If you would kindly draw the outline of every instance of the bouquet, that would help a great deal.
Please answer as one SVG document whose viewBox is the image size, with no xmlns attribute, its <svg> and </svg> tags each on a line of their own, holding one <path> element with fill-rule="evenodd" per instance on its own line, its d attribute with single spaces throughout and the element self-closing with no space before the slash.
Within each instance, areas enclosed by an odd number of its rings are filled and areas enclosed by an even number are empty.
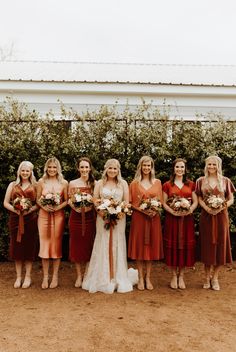
<svg viewBox="0 0 236 352">
<path fill-rule="evenodd" d="M 184 213 L 189 211 L 190 209 L 192 199 L 190 198 L 186 198 L 178 196 L 175 196 L 167 200 L 167 205 L 173 210 L 177 212 L 182 212 Z"/>
<path fill-rule="evenodd" d="M 126 203 L 125 201 L 120 202 L 111 197 L 103 200 L 104 201 L 100 201 L 100 205 L 97 206 L 97 210 L 103 211 L 104 215 L 103 214 L 103 219 L 105 223 L 104 226 L 106 230 L 110 229 L 111 226 L 115 226 L 117 224 L 117 220 L 121 219 L 125 214 L 127 215 L 131 215 L 131 205 Z"/>
<path fill-rule="evenodd" d="M 219 195 L 209 194 L 204 197 L 204 201 L 207 206 L 212 209 L 218 209 L 224 207 L 226 202 L 224 198 L 220 197 Z"/>
<path fill-rule="evenodd" d="M 82 192 L 79 190 L 71 196 L 70 199 L 75 208 L 91 207 L 93 204 L 93 198 L 90 194 Z"/>
<path fill-rule="evenodd" d="M 152 210 L 156 212 L 160 212 L 162 208 L 162 205 L 159 199 L 155 197 L 154 198 L 150 198 L 142 199 L 139 208 L 142 210 Z"/>
<path fill-rule="evenodd" d="M 22 212 L 23 211 L 27 211 L 32 207 L 32 203 L 31 200 L 22 196 L 23 197 L 18 197 L 13 200 L 13 206 L 15 210 L 18 210 Z"/>
<path fill-rule="evenodd" d="M 60 205 L 61 197 L 59 193 L 50 193 L 50 192 L 45 195 L 42 195 L 39 200 L 40 204 L 43 206 L 49 205 L 54 206 Z"/>
</svg>

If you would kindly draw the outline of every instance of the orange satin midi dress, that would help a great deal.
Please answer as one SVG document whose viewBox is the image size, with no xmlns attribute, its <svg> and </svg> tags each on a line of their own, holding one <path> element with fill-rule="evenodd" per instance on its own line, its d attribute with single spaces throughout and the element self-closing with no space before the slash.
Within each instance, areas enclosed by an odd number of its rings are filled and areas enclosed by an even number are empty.
<svg viewBox="0 0 236 352">
<path fill-rule="evenodd" d="M 40 207 L 38 219 L 39 241 L 40 242 L 39 257 L 46 259 L 52 258 L 53 259 L 62 258 L 62 239 L 64 230 L 65 222 L 65 214 L 63 209 L 56 211 L 52 213 L 46 211 Z M 46 195 L 48 193 L 59 193 L 61 197 L 61 202 L 63 202 L 63 185 L 58 184 L 58 186 L 54 186 L 52 191 L 44 182 L 42 188 L 42 195 Z"/>
</svg>

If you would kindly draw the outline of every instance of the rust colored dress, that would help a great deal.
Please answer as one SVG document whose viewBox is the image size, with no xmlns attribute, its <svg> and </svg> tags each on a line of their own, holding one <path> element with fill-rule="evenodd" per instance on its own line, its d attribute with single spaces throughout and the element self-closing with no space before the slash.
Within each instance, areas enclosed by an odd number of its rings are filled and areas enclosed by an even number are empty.
<svg viewBox="0 0 236 352">
<path fill-rule="evenodd" d="M 24 229 L 20 242 L 17 241 L 17 237 L 19 225 L 19 216 L 11 211 L 10 214 L 9 219 L 10 245 L 10 257 L 12 260 L 23 261 L 31 261 L 35 260 L 36 256 L 37 242 L 38 238 L 37 219 L 37 212 L 35 211 L 23 217 Z M 22 197 L 22 196 L 31 200 L 32 204 L 35 204 L 36 200 L 36 189 L 32 184 L 23 191 L 19 184 L 13 187 L 11 194 L 11 202 L 18 197 Z"/>
<path fill-rule="evenodd" d="M 191 214 L 186 216 L 180 217 L 175 216 L 166 211 L 165 215 L 164 230 L 164 245 L 165 261 L 168 266 L 173 267 L 177 267 L 181 268 L 186 267 L 193 267 L 195 262 L 195 247 L 196 245 L 194 227 L 194 218 Z M 192 198 L 192 193 L 195 189 L 195 185 L 193 181 L 189 181 L 188 185 L 185 183 L 181 189 L 175 184 L 172 185 L 170 180 L 163 185 L 163 191 L 167 194 L 168 198 L 175 196 L 179 196 L 185 198 Z"/>
<path fill-rule="evenodd" d="M 52 258 L 55 259 L 62 257 L 62 238 L 64 230 L 65 220 L 65 214 L 63 209 L 57 211 L 53 213 L 48 212 L 41 208 L 40 207 L 38 219 L 39 240 L 40 244 L 39 257 L 46 259 Z M 48 193 L 57 193 L 61 194 L 61 200 L 63 203 L 63 186 L 59 184 L 53 190 L 48 188 L 47 184 L 43 182 L 42 195 L 46 195 Z"/>
<path fill-rule="evenodd" d="M 128 255 L 131 259 L 140 260 L 158 260 L 163 258 L 163 249 L 162 234 L 161 223 L 159 214 L 152 218 L 138 211 L 134 210 L 133 211 L 131 222 L 130 234 L 129 239 Z M 130 203 L 135 207 L 139 207 L 142 199 L 158 197 L 162 202 L 162 189 L 160 180 L 155 180 L 154 184 L 150 188 L 146 189 L 137 181 L 135 180 L 130 183 Z"/>
<path fill-rule="evenodd" d="M 201 212 L 199 227 L 200 243 L 201 248 L 200 259 L 205 265 L 223 265 L 227 263 L 231 263 L 232 261 L 230 238 L 229 227 L 229 220 L 227 208 L 223 210 L 216 215 L 209 215 L 202 207 Z M 236 190 L 229 178 L 223 177 L 223 191 L 220 191 L 217 186 L 215 188 L 211 188 L 208 184 L 205 183 L 205 177 L 201 177 L 197 180 L 196 187 L 196 194 L 203 199 L 207 194 L 211 194 L 218 195 L 227 200 L 231 194 Z"/>
<path fill-rule="evenodd" d="M 88 262 L 90 259 L 93 247 L 93 244 L 96 232 L 96 217 L 94 209 L 85 213 L 84 214 L 84 218 L 82 218 L 82 213 L 78 213 L 73 208 L 70 213 L 69 224 L 70 242 L 69 257 L 72 262 Z M 82 192 L 89 194 L 91 194 L 91 187 L 78 187 L 71 189 L 71 193 L 75 192 L 79 189 Z"/>
</svg>

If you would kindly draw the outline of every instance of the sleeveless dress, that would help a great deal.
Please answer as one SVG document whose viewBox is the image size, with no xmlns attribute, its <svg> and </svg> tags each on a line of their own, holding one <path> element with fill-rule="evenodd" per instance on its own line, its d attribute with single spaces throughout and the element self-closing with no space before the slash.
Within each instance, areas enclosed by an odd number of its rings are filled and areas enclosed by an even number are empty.
<svg viewBox="0 0 236 352">
<path fill-rule="evenodd" d="M 21 237 L 21 241 L 19 243 L 17 240 L 17 236 L 19 225 L 19 216 L 12 212 L 10 212 L 8 226 L 9 224 L 10 240 L 10 259 L 14 260 L 25 261 L 31 261 L 35 260 L 38 240 L 37 216 L 37 212 L 35 211 L 23 217 L 24 227 L 24 232 Z M 31 200 L 32 204 L 35 204 L 36 200 L 36 191 L 35 187 L 31 185 L 24 190 L 23 191 L 19 184 L 13 187 L 11 194 L 11 202 L 18 197 L 22 197 L 22 196 Z"/>
<path fill-rule="evenodd" d="M 199 227 L 200 243 L 200 260 L 206 265 L 224 265 L 232 262 L 231 247 L 230 241 L 229 224 L 228 210 L 226 209 L 223 210 L 216 215 L 209 215 L 202 207 L 201 211 Z M 227 177 L 223 177 L 223 191 L 220 191 L 217 186 L 215 188 L 211 188 L 209 184 L 204 184 L 204 177 L 200 177 L 196 183 L 196 194 L 202 198 L 203 198 L 210 193 L 215 195 L 219 195 L 227 200 L 230 194 L 231 194 L 236 190 L 232 183 Z"/>
<path fill-rule="evenodd" d="M 82 284 L 82 288 L 92 293 L 99 291 L 106 293 L 113 293 L 115 289 L 120 293 L 128 292 L 133 290 L 133 284 L 137 283 L 138 279 L 137 271 L 132 268 L 128 270 L 127 263 L 126 242 L 125 235 L 125 229 L 126 221 L 125 217 L 117 221 L 117 225 L 114 226 L 112 233 L 112 253 L 114 266 L 113 269 L 114 277 L 110 279 L 110 265 L 109 248 L 110 230 L 106 230 L 104 227 L 104 220 L 99 216 L 97 216 L 96 225 L 96 235 L 93 249 L 88 269 Z M 111 191 L 109 188 L 103 187 L 100 192 L 101 199 L 113 197 L 119 201 L 123 201 L 123 189 L 118 187 L 117 187 Z"/>
<path fill-rule="evenodd" d="M 70 213 L 69 222 L 70 244 L 69 257 L 72 262 L 88 262 L 90 259 L 93 247 L 94 240 L 96 231 L 96 216 L 95 211 L 96 210 L 92 209 L 84 214 L 84 222 L 82 218 L 82 214 L 77 212 L 73 208 Z M 91 194 L 91 187 L 79 187 L 79 190 L 84 193 Z M 78 187 L 71 189 L 71 193 L 78 191 Z"/>
<path fill-rule="evenodd" d="M 40 207 L 38 219 L 39 240 L 40 244 L 39 257 L 46 259 L 51 258 L 56 259 L 62 257 L 62 238 L 64 230 L 65 220 L 65 214 L 63 209 L 57 211 L 53 213 L 50 213 L 41 208 Z M 58 186 L 54 187 L 53 190 L 48 188 L 47 184 L 43 182 L 42 195 L 46 195 L 48 193 L 59 193 L 62 200 L 63 194 L 63 186 L 58 184 Z"/>
<path fill-rule="evenodd" d="M 164 232 L 164 245 L 165 261 L 168 266 L 173 267 L 193 267 L 195 262 L 195 251 L 196 243 L 195 239 L 194 222 L 194 218 L 192 214 L 182 217 L 178 217 L 167 212 L 165 213 Z M 187 186 L 185 183 L 181 189 L 176 185 L 172 185 L 170 180 L 163 185 L 163 191 L 167 194 L 168 198 L 175 196 L 179 196 L 185 198 L 192 198 L 192 193 L 195 189 L 195 184 L 191 180 Z"/>
<path fill-rule="evenodd" d="M 155 217 L 151 218 L 146 215 L 139 212 L 140 211 L 133 210 L 131 221 L 129 240 L 128 256 L 132 259 L 139 260 L 159 260 L 163 258 L 163 245 L 161 223 L 160 216 L 158 213 Z M 137 181 L 135 180 L 131 182 L 129 189 L 130 189 L 130 202 L 134 207 L 139 207 L 142 199 L 158 197 L 161 202 L 162 200 L 162 189 L 160 180 L 156 180 L 150 188 L 146 189 Z"/>
</svg>

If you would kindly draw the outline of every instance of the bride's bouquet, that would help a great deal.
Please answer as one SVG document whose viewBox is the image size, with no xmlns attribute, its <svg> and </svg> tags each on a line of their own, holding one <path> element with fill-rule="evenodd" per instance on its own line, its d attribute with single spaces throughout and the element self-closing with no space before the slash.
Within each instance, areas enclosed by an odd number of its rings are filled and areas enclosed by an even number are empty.
<svg viewBox="0 0 236 352">
<path fill-rule="evenodd" d="M 49 192 L 46 194 L 41 196 L 39 200 L 40 204 L 43 206 L 49 205 L 54 206 L 60 205 L 61 199 L 61 197 L 59 193 L 53 193 Z"/>
<path fill-rule="evenodd" d="M 224 207 L 226 203 L 225 199 L 223 198 L 218 195 L 211 194 L 207 194 L 204 198 L 204 201 L 207 206 L 212 209 L 216 210 Z"/>
<path fill-rule="evenodd" d="M 191 198 L 186 198 L 178 196 L 176 196 L 169 198 L 167 201 L 167 205 L 173 210 L 177 212 L 180 212 L 184 213 L 189 211 L 190 210 L 191 202 L 192 201 Z"/>
<path fill-rule="evenodd" d="M 112 197 L 104 199 L 103 199 L 97 207 L 97 210 L 103 212 L 104 227 L 108 230 L 109 229 L 117 224 L 117 220 L 121 219 L 124 215 L 131 215 L 132 211 L 131 210 L 131 205 L 126 203 L 125 201 L 120 202 L 116 200 Z"/>
<path fill-rule="evenodd" d="M 93 205 L 93 199 L 92 195 L 84 192 L 81 192 L 79 189 L 78 191 L 72 194 L 70 198 L 71 201 L 74 206 L 74 207 L 79 208 L 89 207 L 90 209 Z"/>
<path fill-rule="evenodd" d="M 162 208 L 162 204 L 158 198 L 156 197 L 152 197 L 154 198 L 148 198 L 142 199 L 139 207 L 141 210 L 146 211 L 151 210 L 157 212 L 155 213 L 161 212 Z"/>
<path fill-rule="evenodd" d="M 18 197 L 14 199 L 12 204 L 15 210 L 18 210 L 22 212 L 23 211 L 27 211 L 32 207 L 32 203 L 30 199 L 27 198 L 22 196 L 23 197 Z"/>
</svg>

